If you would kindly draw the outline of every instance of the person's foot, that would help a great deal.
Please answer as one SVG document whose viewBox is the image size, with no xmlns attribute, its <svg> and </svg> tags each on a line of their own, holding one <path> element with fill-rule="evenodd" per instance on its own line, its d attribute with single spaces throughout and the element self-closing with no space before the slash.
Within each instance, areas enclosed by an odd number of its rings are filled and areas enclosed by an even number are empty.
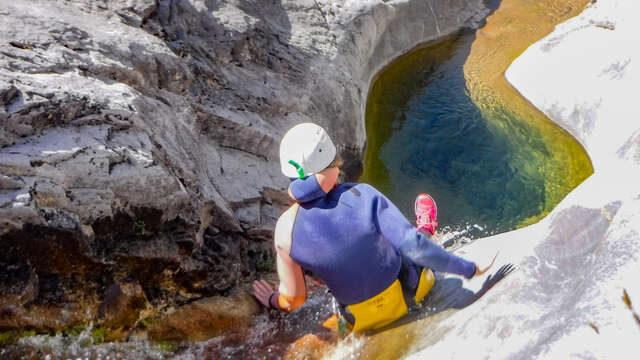
<svg viewBox="0 0 640 360">
<path fill-rule="evenodd" d="M 432 197 L 425 193 L 420 193 L 417 197 L 415 201 L 415 205 L 416 223 L 418 230 L 422 232 L 429 232 L 433 235 L 435 233 L 435 229 L 438 225 L 436 221 L 437 215 L 437 207 L 435 202 Z"/>
</svg>

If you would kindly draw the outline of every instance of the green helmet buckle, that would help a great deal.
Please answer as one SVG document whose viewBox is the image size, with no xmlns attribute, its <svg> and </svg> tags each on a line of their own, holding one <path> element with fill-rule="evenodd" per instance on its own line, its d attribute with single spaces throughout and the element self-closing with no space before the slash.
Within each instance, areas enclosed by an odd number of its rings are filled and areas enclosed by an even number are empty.
<svg viewBox="0 0 640 360">
<path fill-rule="evenodd" d="M 306 176 L 305 175 L 303 169 L 299 164 L 292 160 L 289 160 L 288 163 L 294 166 L 296 169 L 299 175 L 299 178 L 302 179 Z"/>
</svg>

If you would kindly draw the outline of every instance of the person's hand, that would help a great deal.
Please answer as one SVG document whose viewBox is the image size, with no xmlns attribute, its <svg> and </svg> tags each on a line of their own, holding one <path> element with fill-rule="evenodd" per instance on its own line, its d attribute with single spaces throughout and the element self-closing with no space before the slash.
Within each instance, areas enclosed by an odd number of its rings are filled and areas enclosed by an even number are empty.
<svg viewBox="0 0 640 360">
<path fill-rule="evenodd" d="M 475 276 L 480 276 L 487 272 L 493 265 L 499 253 L 499 251 L 498 251 L 489 265 L 483 268 L 481 268 L 475 263 L 474 263 L 476 267 L 476 271 L 474 275 Z"/>
<path fill-rule="evenodd" d="M 462 296 L 455 301 L 453 307 L 457 309 L 460 309 L 470 305 L 481 297 L 490 289 L 499 282 L 515 270 L 515 265 L 508 263 L 499 268 L 497 272 L 491 275 L 489 275 L 478 292 L 469 296 L 464 293 L 460 294 L 464 296 Z"/>
<path fill-rule="evenodd" d="M 253 282 L 252 287 L 253 285 L 253 294 L 260 303 L 266 307 L 270 308 L 269 300 L 271 295 L 274 291 L 274 287 L 268 282 L 264 280 L 258 280 Z"/>
</svg>

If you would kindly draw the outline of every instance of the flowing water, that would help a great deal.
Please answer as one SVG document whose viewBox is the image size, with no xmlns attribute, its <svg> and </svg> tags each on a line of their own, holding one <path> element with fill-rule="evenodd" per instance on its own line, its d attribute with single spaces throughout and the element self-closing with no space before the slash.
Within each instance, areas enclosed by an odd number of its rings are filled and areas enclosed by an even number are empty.
<svg viewBox="0 0 640 360">
<path fill-rule="evenodd" d="M 458 34 L 416 50 L 397 60 L 380 74 L 372 87 L 367 107 L 367 148 L 362 181 L 370 182 L 382 190 L 412 219 L 413 198 L 420 192 L 430 192 L 436 199 L 444 238 L 465 235 L 473 237 L 504 231 L 536 221 L 547 213 L 572 189 L 592 172 L 591 164 L 581 146 L 570 136 L 534 108 L 507 83 L 503 75 L 509 64 L 531 44 L 550 32 L 554 25 L 578 14 L 589 0 L 543 0 L 537 1 L 503 0 L 481 30 Z M 392 359 L 402 357 L 436 342 L 454 329 L 435 326 L 463 304 L 470 295 L 459 279 L 440 278 L 420 309 L 386 330 L 376 334 L 340 336 L 319 326 L 331 313 L 331 300 L 323 288 L 318 288 L 301 309 L 287 315 L 269 313 L 257 316 L 250 328 L 228 333 L 204 342 L 154 343 L 141 336 L 126 342 L 99 344 L 89 328 L 79 334 L 49 336 L 43 335 L 25 336 L 15 344 L 0 349 L 1 359 L 280 359 L 292 343 L 305 334 L 315 334 L 315 340 L 289 354 L 290 358 L 361 359 Z"/>
<path fill-rule="evenodd" d="M 281 359 L 292 343 L 302 336 L 310 333 L 315 335 L 315 344 L 324 348 L 327 344 L 337 342 L 340 334 L 322 327 L 322 322 L 333 314 L 331 298 L 326 288 L 312 285 L 313 293 L 302 307 L 293 313 L 287 314 L 275 312 L 266 312 L 254 317 L 252 325 L 247 329 L 239 329 L 205 341 L 199 342 L 184 341 L 180 342 L 156 342 L 148 340 L 144 334 L 136 334 L 127 342 L 102 343 L 96 336 L 91 326 L 76 334 L 36 335 L 23 337 L 15 343 L 0 349 L 0 359 L 45 359 L 49 360 L 66 359 L 74 360 L 79 359 L 105 360 L 128 359 L 154 360 L 167 359 L 189 360 L 212 359 Z M 353 346 L 346 346 L 344 351 L 336 350 L 340 355 L 353 350 Z M 305 358 L 292 354 L 292 359 Z"/>
</svg>

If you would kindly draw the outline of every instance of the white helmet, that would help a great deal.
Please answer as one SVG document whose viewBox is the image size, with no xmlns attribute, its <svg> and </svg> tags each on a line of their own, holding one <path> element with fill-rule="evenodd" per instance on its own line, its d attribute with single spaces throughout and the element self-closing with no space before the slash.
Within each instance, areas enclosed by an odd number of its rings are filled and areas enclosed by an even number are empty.
<svg viewBox="0 0 640 360">
<path fill-rule="evenodd" d="M 295 126 L 288 131 L 281 140 L 279 153 L 280 159 L 281 170 L 284 175 L 291 178 L 298 177 L 304 177 L 322 171 L 332 163 L 336 156 L 336 148 L 329 136 L 323 128 L 313 123 L 303 123 Z"/>
</svg>

